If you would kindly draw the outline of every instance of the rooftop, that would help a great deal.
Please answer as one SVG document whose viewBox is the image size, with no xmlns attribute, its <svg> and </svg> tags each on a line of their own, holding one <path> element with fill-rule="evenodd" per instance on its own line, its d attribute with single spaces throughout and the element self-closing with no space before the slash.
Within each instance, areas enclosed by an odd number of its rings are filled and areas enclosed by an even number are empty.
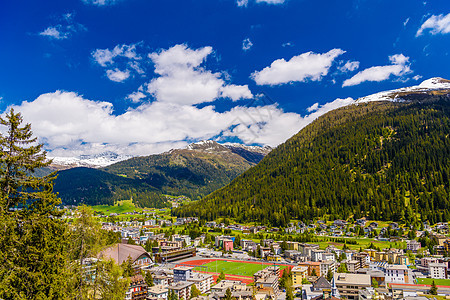
<svg viewBox="0 0 450 300">
<path fill-rule="evenodd" d="M 160 285 L 154 285 L 156 286 L 148 287 L 148 293 L 150 293 L 158 295 L 163 294 L 168 292 L 168 288 L 164 286 Z"/>
<path fill-rule="evenodd" d="M 361 274 L 343 273 L 335 273 L 334 276 L 335 282 L 337 285 L 342 284 L 350 284 L 348 283 L 355 285 L 365 285 L 370 286 L 371 284 L 371 279 L 370 275 Z"/>
<path fill-rule="evenodd" d="M 174 285 L 168 287 L 169 289 L 174 290 L 180 290 L 184 289 L 193 285 L 195 283 L 184 281 L 180 281 L 178 282 Z"/>
<path fill-rule="evenodd" d="M 142 246 L 135 245 L 123 244 L 120 243 L 107 248 L 99 253 L 98 258 L 107 258 L 113 259 L 116 263 L 120 265 L 130 257 L 133 262 L 137 260 L 140 256 L 145 255 L 151 257 L 145 250 Z"/>
</svg>

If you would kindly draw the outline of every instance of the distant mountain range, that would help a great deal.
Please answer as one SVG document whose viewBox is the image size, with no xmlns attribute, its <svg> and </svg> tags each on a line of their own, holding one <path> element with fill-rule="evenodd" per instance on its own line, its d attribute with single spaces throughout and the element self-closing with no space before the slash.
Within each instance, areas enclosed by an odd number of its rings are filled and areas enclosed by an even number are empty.
<svg viewBox="0 0 450 300">
<path fill-rule="evenodd" d="M 390 220 L 413 224 L 426 220 L 432 223 L 450 221 L 450 81 L 440 78 L 432 78 L 416 86 L 379 93 L 358 99 L 355 104 L 332 111 L 320 117 L 271 152 L 259 163 L 239 176 L 229 184 L 198 201 L 172 210 L 175 216 L 195 216 L 209 220 L 224 217 L 232 218 L 238 222 L 258 222 L 284 227 L 292 220 L 311 220 L 315 218 L 342 219 L 367 217 L 373 220 Z"/>
<path fill-rule="evenodd" d="M 107 153 L 92 157 L 86 157 L 63 159 L 54 159 L 53 168 L 64 169 L 58 172 L 54 188 L 65 204 L 110 204 L 115 201 L 132 197 L 138 205 L 162 207 L 168 205 L 160 194 L 184 195 L 194 199 L 198 199 L 231 182 L 234 178 L 260 161 L 265 155 L 271 151 L 270 147 L 247 146 L 236 144 L 220 144 L 214 141 L 203 141 L 189 145 L 184 149 L 174 149 L 161 154 L 128 158 L 111 153 Z M 91 167 L 74 167 L 79 165 Z"/>
<path fill-rule="evenodd" d="M 120 155 L 113 152 L 108 151 L 99 154 L 91 155 L 81 155 L 77 157 L 52 157 L 50 156 L 47 158 L 52 159 L 51 169 L 52 168 L 59 170 L 68 169 L 76 167 L 85 167 L 98 168 L 107 166 L 121 161 L 134 157 L 130 155 Z"/>
</svg>

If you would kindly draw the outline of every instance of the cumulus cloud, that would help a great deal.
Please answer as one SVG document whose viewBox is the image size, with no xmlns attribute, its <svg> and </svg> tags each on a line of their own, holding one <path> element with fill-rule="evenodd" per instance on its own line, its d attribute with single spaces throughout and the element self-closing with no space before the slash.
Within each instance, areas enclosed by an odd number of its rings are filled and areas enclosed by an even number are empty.
<svg viewBox="0 0 450 300">
<path fill-rule="evenodd" d="M 254 72 L 251 76 L 258 85 L 276 85 L 294 82 L 303 82 L 309 80 L 316 81 L 320 81 L 322 77 L 327 75 L 332 64 L 336 57 L 346 52 L 340 49 L 339 49 L 333 49 L 323 54 L 311 52 L 307 52 L 293 57 L 288 61 L 284 59 L 277 59 L 269 66 L 260 71 Z"/>
<path fill-rule="evenodd" d="M 190 105 L 213 101 L 222 96 L 231 98 L 234 100 L 241 98 L 252 98 L 251 93 L 247 86 L 228 86 L 224 80 L 221 73 L 215 73 L 202 67 L 202 64 L 213 51 L 211 47 L 205 47 L 197 49 L 190 49 L 186 45 L 180 44 L 167 49 L 152 53 L 149 56 L 155 66 L 155 73 L 161 76 L 152 79 L 148 84 L 148 92 L 154 96 L 158 101 L 163 102 L 182 104 Z"/>
<path fill-rule="evenodd" d="M 417 31 L 416 36 L 417 37 L 423 34 L 425 31 L 429 31 L 432 35 L 441 34 L 445 34 L 450 33 L 450 13 L 446 15 L 442 14 L 438 15 L 433 15 L 426 20 Z"/>
<path fill-rule="evenodd" d="M 255 107 L 237 106 L 228 111 L 218 113 L 212 105 L 201 108 L 190 105 L 184 105 L 161 102 L 144 103 L 135 108 L 130 108 L 123 114 L 115 115 L 113 106 L 110 102 L 92 101 L 72 92 L 57 91 L 41 95 L 31 103 L 26 101 L 14 108 L 22 113 L 26 122 L 31 122 L 34 132 L 52 156 L 76 156 L 82 154 L 94 154 L 106 151 L 112 151 L 120 154 L 147 155 L 185 146 L 188 140 L 235 137 L 248 144 L 257 143 L 275 146 L 283 142 L 318 117 L 330 110 L 354 103 L 353 99 L 339 99 L 323 105 L 316 105 L 309 115 L 303 117 L 295 113 L 286 113 L 274 103 Z"/>
<path fill-rule="evenodd" d="M 253 96 L 247 85 L 228 85 L 221 88 L 221 96 L 225 98 L 229 98 L 233 100 L 234 101 L 236 101 L 240 99 L 249 99 L 253 97 Z"/>
<path fill-rule="evenodd" d="M 26 101 L 14 108 L 22 113 L 26 122 L 31 122 L 34 132 L 52 156 L 76 156 L 82 154 L 94 154 L 106 151 L 112 151 L 120 154 L 147 155 L 185 146 L 187 142 L 208 139 L 222 140 L 237 139 L 247 144 L 255 143 L 276 146 L 284 141 L 321 115 L 333 109 L 354 103 L 353 99 L 339 99 L 323 105 L 316 104 L 310 107 L 306 116 L 285 112 L 276 103 L 253 100 L 248 103 L 239 102 L 227 111 L 217 111 L 213 105 L 200 106 L 196 104 L 212 101 L 221 97 L 235 101 L 241 99 L 253 99 L 253 95 L 247 85 L 231 84 L 223 72 L 213 72 L 204 68 L 204 62 L 213 51 L 210 46 L 192 50 L 185 45 L 177 45 L 168 49 L 152 53 L 149 56 L 154 65 L 157 77 L 127 96 L 130 101 L 139 104 L 128 108 L 124 113 L 118 114 L 114 112 L 113 104 L 89 99 L 75 93 L 59 91 L 43 94 L 33 101 Z M 118 56 L 111 55 L 100 61 L 106 66 L 112 80 L 122 81 L 131 76 L 128 69 L 122 71 L 113 67 Z M 154 96 L 153 101 L 142 101 L 150 94 Z M 402 61 L 399 56 L 395 61 Z"/>
<path fill-rule="evenodd" d="M 352 77 L 344 81 L 343 87 L 348 86 L 352 86 L 357 85 L 363 82 L 370 81 L 378 82 L 383 81 L 388 79 L 392 76 L 400 77 L 404 75 L 412 72 L 410 68 L 409 57 L 405 56 L 402 54 L 397 54 L 388 57 L 392 65 L 381 66 L 377 66 L 371 67 L 359 72 Z"/>
<path fill-rule="evenodd" d="M 243 40 L 242 45 L 242 49 L 245 51 L 251 50 L 250 49 L 253 45 L 253 44 L 249 38 L 247 38 Z"/>
<path fill-rule="evenodd" d="M 136 74 L 143 75 L 145 72 L 141 64 L 142 57 L 137 52 L 137 48 L 143 43 L 137 43 L 128 45 L 124 44 L 120 45 L 116 45 L 113 49 L 97 49 L 92 51 L 91 55 L 95 62 L 102 67 L 107 68 L 106 72 L 107 78 L 115 82 L 122 82 L 130 77 L 132 71 Z M 125 69 L 125 71 L 120 71 L 120 68 Z"/>
<path fill-rule="evenodd" d="M 107 77 L 112 81 L 117 82 L 122 82 L 129 78 L 130 74 L 129 70 L 122 71 L 116 68 L 117 69 L 111 70 L 107 70 L 106 73 Z"/>
<path fill-rule="evenodd" d="M 146 96 L 141 90 L 137 90 L 139 91 L 134 92 L 127 96 L 127 99 L 129 99 L 134 103 L 138 103 L 142 101 L 142 99 L 145 99 L 146 97 Z"/>
<path fill-rule="evenodd" d="M 67 13 L 58 18 L 58 20 L 61 24 L 50 26 L 43 30 L 39 35 L 52 39 L 61 40 L 70 38 L 74 34 L 81 31 L 87 31 L 86 27 L 78 23 L 73 20 L 75 14 Z"/>
<path fill-rule="evenodd" d="M 338 67 L 338 69 L 342 72 L 351 72 L 359 68 L 360 62 L 358 61 L 347 61 L 346 63 Z"/>
</svg>

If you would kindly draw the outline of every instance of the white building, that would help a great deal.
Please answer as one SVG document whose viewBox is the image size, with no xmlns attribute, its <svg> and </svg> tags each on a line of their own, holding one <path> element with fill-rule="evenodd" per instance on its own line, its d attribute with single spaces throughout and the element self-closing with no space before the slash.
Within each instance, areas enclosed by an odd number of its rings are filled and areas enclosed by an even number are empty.
<svg viewBox="0 0 450 300">
<path fill-rule="evenodd" d="M 408 276 L 408 270 L 407 266 L 403 265 L 386 265 L 385 272 L 385 282 L 388 283 L 409 283 Z"/>
<path fill-rule="evenodd" d="M 325 277 L 330 269 L 333 274 L 335 271 L 335 265 L 334 261 L 330 261 L 332 260 L 328 261 L 322 261 L 320 264 L 320 274 Z"/>
<path fill-rule="evenodd" d="M 198 273 L 191 273 L 191 274 L 190 278 L 186 281 L 194 283 L 197 288 L 201 293 L 202 294 L 204 294 L 210 291 L 213 283 L 213 276 L 208 274 Z"/>
<path fill-rule="evenodd" d="M 148 287 L 148 296 L 151 298 L 163 299 L 167 299 L 168 297 L 168 288 L 164 286 L 160 285 L 154 285 L 156 286 Z"/>
<path fill-rule="evenodd" d="M 311 251 L 311 261 L 316 262 L 321 261 L 322 259 L 322 254 L 326 252 L 324 250 L 316 249 L 315 249 Z"/>
<path fill-rule="evenodd" d="M 409 250 L 413 252 L 417 252 L 421 247 L 421 246 L 420 242 L 419 242 L 415 240 L 409 240 L 408 239 L 407 244 L 406 250 Z"/>
<path fill-rule="evenodd" d="M 448 266 L 444 263 L 430 263 L 429 266 L 429 273 L 431 278 L 436 279 L 446 279 L 447 267 Z"/>
<path fill-rule="evenodd" d="M 330 253 L 326 252 L 328 253 L 323 253 L 322 256 L 322 260 L 325 261 L 335 261 L 335 257 L 334 253 Z"/>
</svg>

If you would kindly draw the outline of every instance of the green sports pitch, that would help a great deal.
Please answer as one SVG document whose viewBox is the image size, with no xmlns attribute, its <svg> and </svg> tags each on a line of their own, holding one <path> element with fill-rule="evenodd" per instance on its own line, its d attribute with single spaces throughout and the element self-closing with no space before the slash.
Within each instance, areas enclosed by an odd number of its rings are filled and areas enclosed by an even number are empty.
<svg viewBox="0 0 450 300">
<path fill-rule="evenodd" d="M 262 264 L 252 263 L 240 262 L 221 260 L 216 261 L 204 264 L 200 267 L 195 268 L 195 270 L 202 271 L 212 272 L 217 273 L 223 272 L 225 274 L 232 275 L 251 276 L 258 271 L 264 269 L 271 264 Z M 282 271 L 287 266 L 279 266 Z M 206 266 L 208 268 L 203 268 Z"/>
</svg>

